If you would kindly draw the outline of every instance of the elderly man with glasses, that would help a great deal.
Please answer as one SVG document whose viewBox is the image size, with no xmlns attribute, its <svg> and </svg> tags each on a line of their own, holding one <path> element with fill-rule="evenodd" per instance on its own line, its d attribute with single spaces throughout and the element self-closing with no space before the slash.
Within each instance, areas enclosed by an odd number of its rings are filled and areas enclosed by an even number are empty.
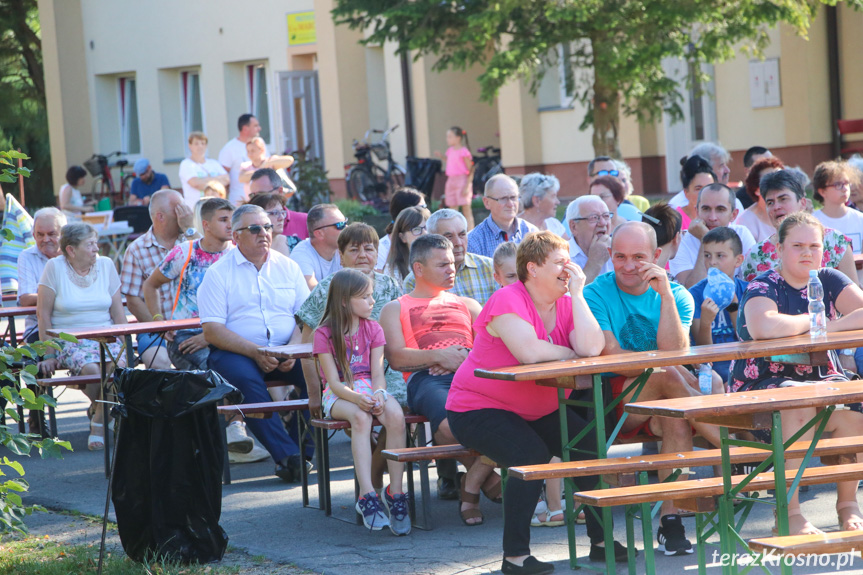
<svg viewBox="0 0 863 575">
<path fill-rule="evenodd" d="M 309 234 L 309 238 L 299 243 L 291 252 L 291 257 L 300 267 L 311 291 L 320 281 L 341 269 L 341 263 L 338 251 L 338 241 L 339 233 L 348 225 L 348 220 L 335 204 L 320 204 L 313 207 L 308 213 L 307 225 Z"/>
<path fill-rule="evenodd" d="M 504 242 L 511 241 L 518 244 L 528 233 L 538 231 L 535 225 L 517 217 L 520 207 L 520 198 L 518 186 L 514 179 L 504 174 L 497 174 L 488 180 L 485 186 L 483 201 L 485 207 L 490 211 L 490 215 L 472 230 L 468 233 L 468 252 L 491 258 L 497 246 Z"/>
<path fill-rule="evenodd" d="M 565 222 L 571 234 L 570 245 L 570 256 L 573 261 L 582 268 L 586 276 L 586 284 L 590 283 L 597 277 L 613 270 L 609 250 L 611 242 L 611 227 L 612 214 L 603 200 L 599 196 L 584 195 L 571 202 L 568 206 L 566 211 Z"/>
<path fill-rule="evenodd" d="M 197 295 L 199 313 L 206 342 L 211 346 L 208 365 L 241 391 L 246 403 L 262 403 L 271 401 L 266 381 L 272 379 L 302 384 L 302 372 L 295 360 L 282 361 L 262 354 L 258 348 L 300 343 L 301 333 L 294 317 L 310 293 L 299 266 L 289 258 L 270 249 L 272 226 L 264 210 L 256 205 L 243 205 L 234 212 L 231 219 L 233 240 L 237 247 L 207 269 Z M 287 432 L 279 417 L 266 419 L 248 419 L 247 426 L 268 451 L 276 463 L 275 474 L 286 482 L 299 481 L 303 459 L 296 441 Z"/>
</svg>

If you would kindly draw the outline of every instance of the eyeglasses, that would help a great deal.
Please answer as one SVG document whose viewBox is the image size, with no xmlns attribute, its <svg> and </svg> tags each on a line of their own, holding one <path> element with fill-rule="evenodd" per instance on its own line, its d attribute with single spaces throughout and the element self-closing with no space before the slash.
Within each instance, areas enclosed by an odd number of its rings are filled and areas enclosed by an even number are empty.
<svg viewBox="0 0 863 575">
<path fill-rule="evenodd" d="M 237 232 L 241 232 L 247 230 L 254 235 L 259 235 L 263 232 L 270 233 L 274 227 L 270 224 L 266 224 L 262 225 L 256 224 L 234 230 Z"/>
<path fill-rule="evenodd" d="M 253 193 L 252 196 L 256 196 L 262 194 L 282 193 L 283 189 L 283 187 L 281 186 L 277 186 L 269 190 L 261 191 Z"/>
<path fill-rule="evenodd" d="M 328 227 L 334 227 L 340 231 L 346 227 L 348 223 L 348 218 L 342 221 L 324 225 L 316 228 L 312 231 L 316 231 Z"/>
<path fill-rule="evenodd" d="M 411 233 L 415 236 L 418 236 L 423 235 L 426 229 L 425 225 L 421 226 L 417 226 L 410 229 Z"/>
<path fill-rule="evenodd" d="M 514 195 L 510 196 L 507 196 L 499 198 L 492 197 L 487 195 L 486 198 L 492 200 L 503 203 L 518 203 L 520 196 L 518 195 Z"/>
<path fill-rule="evenodd" d="M 850 182 L 846 181 L 839 181 L 841 182 L 836 182 L 826 185 L 826 188 L 833 188 L 837 190 L 842 190 L 846 188 L 850 188 Z"/>
<path fill-rule="evenodd" d="M 287 210 L 285 209 L 282 209 L 278 210 L 274 210 L 265 212 L 268 216 L 280 219 L 284 219 L 286 218 Z"/>
<path fill-rule="evenodd" d="M 621 174 L 618 170 L 599 170 L 593 175 L 598 176 L 604 176 L 608 175 L 612 176 L 617 177 Z"/>
<path fill-rule="evenodd" d="M 586 220 L 592 224 L 595 224 L 599 222 L 600 218 L 607 221 L 611 221 L 613 214 L 610 212 L 606 212 L 601 214 L 592 214 L 586 217 L 577 217 L 572 219 L 576 221 L 582 221 Z"/>
</svg>

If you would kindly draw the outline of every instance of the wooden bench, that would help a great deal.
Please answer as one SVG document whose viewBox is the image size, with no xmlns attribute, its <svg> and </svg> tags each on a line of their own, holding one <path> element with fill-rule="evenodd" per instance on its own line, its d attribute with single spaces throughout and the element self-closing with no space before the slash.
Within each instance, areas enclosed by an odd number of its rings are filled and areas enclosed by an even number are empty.
<svg viewBox="0 0 863 575">
<path fill-rule="evenodd" d="M 275 401 L 260 403 L 222 405 L 217 408 L 218 412 L 227 417 L 239 415 L 245 418 L 258 418 L 263 419 L 270 418 L 275 414 L 306 411 L 309 407 L 308 399 L 299 399 L 295 400 Z M 228 426 L 224 426 L 222 435 L 225 449 L 225 462 L 223 474 L 223 485 L 231 485 L 230 468 L 228 458 L 226 430 Z M 304 507 L 309 507 L 308 480 L 308 473 L 305 465 L 301 465 L 301 478 L 303 502 Z M 303 453 L 303 444 L 309 431 L 304 418 L 300 415 L 297 419 L 297 427 L 301 453 Z M 318 507 L 322 509 L 320 495 Z M 276 385 L 282 385 L 282 382 L 276 381 Z M 319 473 L 319 488 L 321 482 Z"/>
<path fill-rule="evenodd" d="M 318 431 L 316 444 L 317 448 L 319 467 L 319 484 L 324 503 L 324 508 L 326 516 L 332 516 L 332 509 L 330 479 L 330 460 L 328 431 L 350 430 L 350 422 L 343 420 L 336 420 L 328 418 L 315 418 L 310 420 L 310 426 Z M 425 474 L 422 478 L 424 520 L 422 525 L 417 524 L 415 506 L 410 504 L 411 523 L 420 528 L 430 529 L 430 521 L 427 503 L 428 478 Z M 410 431 L 410 426 L 414 424 L 423 424 L 428 421 L 424 416 L 413 414 L 405 414 L 406 434 L 406 440 L 408 444 L 412 443 Z M 407 473 L 407 492 L 409 500 L 414 501 L 413 473 Z M 335 518 L 360 525 L 362 521 L 357 514 L 353 513 L 354 519 Z M 355 499 L 360 498 L 359 485 L 355 477 Z M 372 423 L 373 427 L 381 425 L 379 421 L 375 418 Z"/>
<path fill-rule="evenodd" d="M 863 531 L 845 531 L 808 535 L 793 535 L 749 540 L 748 545 L 752 551 L 782 556 L 787 555 L 801 555 L 828 554 L 852 552 L 860 553 L 863 548 Z"/>
</svg>

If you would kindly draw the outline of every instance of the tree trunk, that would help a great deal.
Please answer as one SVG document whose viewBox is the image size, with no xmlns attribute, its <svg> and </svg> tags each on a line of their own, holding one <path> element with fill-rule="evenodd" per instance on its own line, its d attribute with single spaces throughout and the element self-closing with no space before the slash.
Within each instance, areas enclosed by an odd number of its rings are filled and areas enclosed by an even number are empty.
<svg viewBox="0 0 863 575">
<path fill-rule="evenodd" d="M 593 144 L 595 156 L 609 156 L 615 158 L 621 158 L 619 146 L 620 95 L 616 87 L 604 83 L 600 70 L 594 69 L 593 125 L 594 129 Z"/>
</svg>

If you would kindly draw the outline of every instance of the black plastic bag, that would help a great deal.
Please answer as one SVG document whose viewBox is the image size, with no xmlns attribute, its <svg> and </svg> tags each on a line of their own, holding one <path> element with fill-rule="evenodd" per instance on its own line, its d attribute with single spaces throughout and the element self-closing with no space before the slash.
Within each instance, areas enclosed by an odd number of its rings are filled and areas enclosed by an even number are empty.
<svg viewBox="0 0 863 575">
<path fill-rule="evenodd" d="M 441 171 L 442 163 L 439 159 L 409 157 L 406 159 L 407 169 L 405 184 L 407 186 L 413 187 L 422 192 L 429 198 L 432 191 L 437 173 Z"/>
<path fill-rule="evenodd" d="M 220 560 L 226 550 L 228 537 L 219 524 L 222 493 L 221 479 L 225 457 L 220 419 L 216 407 L 219 401 L 242 402 L 242 393 L 213 371 L 183 372 L 179 371 L 117 369 L 114 378 L 119 405 L 112 412 L 118 419 L 119 429 L 112 481 L 112 496 L 121 542 L 128 557 L 138 561 L 156 557 L 185 563 L 194 562 L 206 563 Z"/>
</svg>

